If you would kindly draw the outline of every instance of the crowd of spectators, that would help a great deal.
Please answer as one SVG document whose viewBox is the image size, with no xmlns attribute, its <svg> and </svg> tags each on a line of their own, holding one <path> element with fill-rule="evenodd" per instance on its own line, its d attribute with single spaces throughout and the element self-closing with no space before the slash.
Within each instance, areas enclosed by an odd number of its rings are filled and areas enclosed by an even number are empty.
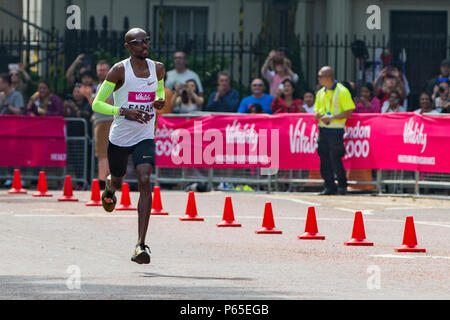
<svg viewBox="0 0 450 320">
<path fill-rule="evenodd" d="M 315 97 L 320 85 L 316 86 L 315 90 L 306 89 L 301 96 L 298 88 L 299 76 L 292 69 L 292 62 L 286 55 L 284 49 L 270 51 L 260 71 L 261 76 L 250 80 L 250 95 L 241 98 L 238 91 L 232 88 L 229 74 L 224 71 L 218 73 L 216 88 L 209 96 L 203 98 L 203 89 L 200 77 L 193 71 L 187 68 L 187 58 L 185 53 L 181 51 L 174 53 L 174 69 L 167 72 L 166 91 L 170 91 L 171 98 L 167 100 L 167 112 L 180 113 L 188 113 L 200 111 L 212 112 L 263 113 L 267 114 L 290 113 L 314 113 Z M 350 81 L 342 81 L 352 94 L 356 107 L 355 113 L 380 113 L 413 111 L 417 113 L 437 114 L 450 112 L 450 60 L 442 60 L 439 75 L 428 81 L 420 95 L 419 99 L 408 107 L 408 98 L 411 93 L 409 84 L 406 76 L 398 65 L 393 63 L 383 68 L 376 76 L 373 82 L 368 82 L 360 85 Z"/>
<path fill-rule="evenodd" d="M 314 113 L 315 95 L 321 86 L 316 86 L 315 90 L 306 90 L 301 97 L 297 84 L 300 76 L 292 70 L 292 64 L 283 49 L 270 51 L 261 68 L 261 76 L 250 80 L 250 95 L 241 98 L 239 92 L 232 87 L 230 76 L 226 71 L 218 72 L 216 89 L 208 96 L 204 96 L 204 89 L 199 74 L 188 68 L 186 52 L 178 51 L 173 54 L 174 68 L 167 71 L 165 76 L 166 106 L 157 113 L 189 113 L 202 111 L 213 112 L 262 113 L 268 114 L 289 113 Z M 72 89 L 72 93 L 62 98 L 53 92 L 47 80 L 40 80 L 37 85 L 37 91 L 30 93 L 31 78 L 20 63 L 8 73 L 0 74 L 0 114 L 10 114 L 35 116 L 52 115 L 83 118 L 93 127 L 103 132 L 108 131 L 113 117 L 92 112 L 90 107 L 95 96 L 97 88 L 105 78 L 111 66 L 106 60 L 97 61 L 95 73 L 85 54 L 79 54 L 66 71 L 66 82 Z M 417 113 L 450 113 L 450 60 L 442 60 L 438 75 L 427 82 L 414 108 L 408 108 L 409 85 L 404 73 L 394 64 L 387 66 L 378 73 L 373 82 L 357 85 L 353 82 L 342 81 L 352 94 L 356 107 L 355 113 L 372 113 L 405 112 L 412 109 Z M 112 95 L 109 102 L 113 103 Z"/>
<path fill-rule="evenodd" d="M 295 113 L 314 113 L 315 95 L 320 88 L 318 84 L 314 90 L 299 91 L 299 75 L 292 70 L 292 64 L 283 49 L 270 51 L 260 70 L 261 76 L 250 80 L 250 95 L 241 98 L 239 92 L 232 87 L 230 75 L 224 71 L 218 73 L 216 87 L 209 96 L 205 96 L 202 81 L 196 72 L 188 68 L 188 58 L 184 51 L 176 51 L 173 56 L 174 68 L 166 71 L 165 80 L 166 103 L 163 109 L 157 111 L 158 114 L 169 113 L 218 112 L 266 114 Z M 44 79 L 39 81 L 35 92 L 29 92 L 32 87 L 31 77 L 20 63 L 6 73 L 0 74 L 0 115 L 59 116 L 85 119 L 88 124 L 88 134 L 94 133 L 96 144 L 95 155 L 98 161 L 99 178 L 102 188 L 108 171 L 107 154 L 107 137 L 113 117 L 93 112 L 91 106 L 98 87 L 104 80 L 111 66 L 106 60 L 96 61 L 95 70 L 91 70 L 92 56 L 80 53 L 67 70 L 65 76 L 66 83 L 72 92 L 63 98 L 52 92 L 49 82 Z M 415 106 L 408 106 L 409 85 L 405 75 L 398 66 L 391 64 L 382 69 L 376 76 L 373 82 L 360 85 L 353 82 L 342 81 L 352 94 L 356 107 L 355 113 L 372 113 L 405 112 L 410 109 L 419 114 L 433 114 L 450 113 L 450 60 L 442 60 L 438 74 L 426 83 L 418 101 L 414 102 Z M 71 122 L 67 128 L 68 135 L 83 135 L 83 126 Z M 113 94 L 107 101 L 113 105 Z"/>
</svg>

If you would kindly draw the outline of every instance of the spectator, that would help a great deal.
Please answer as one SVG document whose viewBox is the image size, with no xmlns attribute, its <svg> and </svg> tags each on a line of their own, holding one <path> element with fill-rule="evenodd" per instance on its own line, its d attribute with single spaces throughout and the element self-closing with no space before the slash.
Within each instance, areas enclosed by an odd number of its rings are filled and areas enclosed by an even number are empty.
<svg viewBox="0 0 450 320">
<path fill-rule="evenodd" d="M 67 96 L 63 103 L 64 107 L 64 111 L 65 117 L 84 118 L 88 123 L 92 115 L 92 111 L 91 106 L 87 98 L 81 94 L 81 84 L 76 84 L 72 92 L 72 95 Z M 77 134 L 73 135 L 84 135 L 83 129 Z"/>
<path fill-rule="evenodd" d="M 389 99 L 390 93 L 392 91 L 397 91 L 400 96 L 400 105 L 404 106 L 404 108 L 406 111 L 405 100 L 407 96 L 407 92 L 402 76 L 401 72 L 396 68 L 392 67 L 387 67 L 380 71 L 378 76 L 373 83 L 375 95 L 380 99 L 381 106 Z M 381 89 L 380 89 L 381 80 L 383 80 Z"/>
<path fill-rule="evenodd" d="M 12 88 L 16 91 L 21 93 L 24 99 L 29 97 L 31 93 L 30 91 L 31 89 L 31 85 L 32 81 L 30 76 L 29 75 L 23 67 L 23 66 L 20 62 L 17 69 L 12 69 L 8 72 L 11 77 Z"/>
<path fill-rule="evenodd" d="M 64 112 L 63 103 L 61 99 L 57 95 L 52 93 L 50 89 L 49 83 L 45 80 L 40 80 L 38 83 L 38 91 L 31 96 L 29 101 L 27 105 L 27 109 L 26 114 L 32 116 L 64 116 Z"/>
<path fill-rule="evenodd" d="M 425 92 L 423 92 L 420 96 L 419 102 L 420 108 L 414 111 L 415 113 L 422 114 L 426 113 L 435 114 L 439 114 L 439 110 L 435 109 L 433 105 L 432 100 L 429 94 Z"/>
<path fill-rule="evenodd" d="M 249 113 L 252 105 L 257 103 L 261 106 L 264 113 L 271 114 L 271 106 L 273 99 L 272 95 L 265 94 L 265 86 L 263 80 L 259 78 L 255 78 L 251 83 L 251 88 L 252 95 L 249 96 L 242 99 L 238 111 L 240 113 Z"/>
<path fill-rule="evenodd" d="M 204 100 L 199 94 L 199 91 L 195 79 L 187 80 L 185 84 L 179 87 L 179 89 L 175 91 L 172 100 L 173 111 L 177 113 L 189 113 L 199 111 L 201 111 L 203 106 Z"/>
<path fill-rule="evenodd" d="M 450 59 L 446 59 L 441 62 L 440 67 L 440 73 L 437 77 L 430 79 L 427 83 L 425 90 L 429 95 L 432 95 L 435 88 L 437 85 L 438 87 L 441 82 L 446 82 L 450 81 Z"/>
<path fill-rule="evenodd" d="M 97 90 L 106 77 L 109 71 L 111 66 L 110 65 L 106 60 L 99 60 L 96 65 L 96 73 L 98 81 L 99 82 L 92 81 L 94 82 L 93 89 L 94 87 L 94 92 L 97 92 Z"/>
<path fill-rule="evenodd" d="M 182 51 L 178 51 L 174 53 L 174 63 L 175 69 L 169 70 L 167 73 L 167 78 L 166 85 L 170 90 L 178 91 L 182 85 L 183 85 L 188 81 L 186 80 L 195 79 L 198 89 L 200 95 L 203 95 L 203 88 L 199 76 L 193 71 L 187 68 L 187 63 L 186 54 Z"/>
<path fill-rule="evenodd" d="M 107 157 L 107 151 L 108 139 L 110 127 L 113 121 L 113 116 L 109 115 L 105 115 L 97 112 L 93 112 L 92 121 L 93 119 L 95 149 L 95 157 L 97 158 L 98 168 L 98 176 L 100 187 L 103 191 L 105 187 L 106 178 L 109 173 L 109 165 Z M 93 88 L 96 93 L 97 90 L 106 77 L 111 67 L 109 63 L 104 60 L 97 61 L 96 69 L 98 84 L 95 84 Z M 113 94 L 111 94 L 106 101 L 109 104 L 114 105 Z"/>
<path fill-rule="evenodd" d="M 374 95 L 374 88 L 371 83 L 367 83 L 361 87 L 361 95 L 357 100 L 356 108 L 354 112 L 357 113 L 381 113 L 381 103 L 379 99 Z"/>
<path fill-rule="evenodd" d="M 401 97 L 399 93 L 399 92 L 394 90 L 390 92 L 388 100 L 384 102 L 384 103 L 381 110 L 382 113 L 395 112 L 406 112 L 406 110 L 401 104 Z"/>
<path fill-rule="evenodd" d="M 5 114 L 15 115 L 24 114 L 24 103 L 22 94 L 13 88 L 12 83 L 11 76 L 7 73 L 2 73 L 0 76 L 0 114 L 6 115 Z"/>
<path fill-rule="evenodd" d="M 80 76 L 81 80 L 80 93 L 85 97 L 86 97 L 91 105 L 95 97 L 95 92 L 96 84 L 94 76 L 90 71 L 86 71 Z"/>
<path fill-rule="evenodd" d="M 432 97 L 433 102 L 434 100 L 434 105 L 439 112 L 448 113 L 450 101 L 450 95 L 449 82 L 445 81 L 444 81 L 439 84 L 440 85 L 435 87 Z M 442 111 L 444 110 L 445 112 Z"/>
<path fill-rule="evenodd" d="M 263 109 L 261 105 L 259 103 L 255 103 L 250 105 L 249 113 L 252 114 L 258 114 L 263 113 Z"/>
<path fill-rule="evenodd" d="M 290 59 L 287 58 L 286 53 L 286 49 L 285 47 L 281 47 L 276 50 L 276 54 L 280 57 L 286 60 L 286 65 L 287 63 L 288 68 L 291 68 L 292 64 Z"/>
<path fill-rule="evenodd" d="M 315 95 L 314 91 L 310 90 L 308 90 L 304 93 L 303 100 L 303 109 L 304 109 L 306 113 L 315 113 L 314 109 L 315 105 Z"/>
<path fill-rule="evenodd" d="M 292 80 L 295 84 L 298 80 L 298 75 L 294 73 L 291 69 L 288 61 L 283 54 L 280 54 L 273 50 L 272 50 L 263 65 L 261 70 L 264 77 L 270 84 L 270 95 L 275 96 L 283 80 L 288 79 Z M 272 66 L 272 70 L 268 69 Z"/>
<path fill-rule="evenodd" d="M 91 71 L 91 67 L 89 59 L 90 59 L 90 56 L 86 54 L 82 53 L 77 56 L 77 57 L 69 67 L 66 72 L 66 77 L 67 83 L 71 86 L 75 84 L 77 82 L 81 82 L 81 80 L 80 75 L 81 75 L 87 71 Z"/>
<path fill-rule="evenodd" d="M 294 84 L 290 79 L 285 79 L 282 83 L 282 89 L 278 91 L 272 103 L 271 109 L 274 114 L 279 113 L 304 113 L 306 112 L 302 105 L 303 105 L 302 100 L 297 98 L 296 96 Z"/>
<path fill-rule="evenodd" d="M 228 73 L 221 71 L 218 75 L 218 86 L 217 91 L 214 91 L 209 97 L 208 102 L 206 106 L 205 111 L 218 112 L 236 112 L 239 105 L 239 93 L 235 89 L 231 88 L 230 77 Z"/>
</svg>

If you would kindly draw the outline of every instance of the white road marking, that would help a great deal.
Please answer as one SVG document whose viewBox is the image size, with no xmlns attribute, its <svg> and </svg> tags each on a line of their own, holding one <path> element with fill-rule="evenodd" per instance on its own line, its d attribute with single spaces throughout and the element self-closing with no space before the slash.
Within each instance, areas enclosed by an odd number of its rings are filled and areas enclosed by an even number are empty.
<svg viewBox="0 0 450 320">
<path fill-rule="evenodd" d="M 420 224 L 434 226 L 438 226 L 450 228 L 450 225 L 446 224 L 437 223 L 435 222 L 419 221 L 414 221 L 415 224 Z"/>
<path fill-rule="evenodd" d="M 345 208 L 334 208 L 334 209 L 342 211 L 355 213 L 357 211 L 362 211 L 360 212 L 364 215 L 374 215 L 373 210 L 360 210 Z"/>
<path fill-rule="evenodd" d="M 369 257 L 374 257 L 389 258 L 408 259 L 424 258 L 443 259 L 450 259 L 450 257 L 442 256 L 421 255 L 405 255 L 401 253 L 397 255 L 395 254 L 383 254 L 373 255 L 369 255 Z"/>
<path fill-rule="evenodd" d="M 321 206 L 320 204 L 311 202 L 298 199 L 294 199 L 282 197 L 274 196 L 263 196 L 266 198 L 280 200 L 285 200 L 294 202 L 299 203 L 301 203 L 310 206 Z"/>
<path fill-rule="evenodd" d="M 436 208 L 437 210 L 437 207 L 425 207 L 413 206 L 411 207 L 390 207 L 383 209 L 386 210 L 409 210 L 426 209 L 431 209 Z"/>
</svg>

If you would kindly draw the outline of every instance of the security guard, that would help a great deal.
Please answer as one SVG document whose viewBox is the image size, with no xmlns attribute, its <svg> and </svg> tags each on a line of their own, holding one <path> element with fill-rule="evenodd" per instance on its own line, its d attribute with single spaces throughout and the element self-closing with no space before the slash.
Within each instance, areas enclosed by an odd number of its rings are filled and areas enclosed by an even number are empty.
<svg viewBox="0 0 450 320">
<path fill-rule="evenodd" d="M 319 121 L 318 154 L 320 158 L 320 171 L 325 183 L 325 189 L 319 194 L 324 195 L 346 194 L 347 190 L 347 184 L 346 173 L 343 164 L 342 159 L 346 151 L 343 138 L 346 120 L 351 116 L 355 106 L 350 93 L 346 87 L 336 81 L 333 69 L 328 66 L 321 68 L 318 74 L 318 78 L 319 82 L 322 87 L 318 92 L 316 97 L 315 112 L 315 119 Z M 335 177 L 337 178 L 338 185 L 336 188 Z"/>
</svg>

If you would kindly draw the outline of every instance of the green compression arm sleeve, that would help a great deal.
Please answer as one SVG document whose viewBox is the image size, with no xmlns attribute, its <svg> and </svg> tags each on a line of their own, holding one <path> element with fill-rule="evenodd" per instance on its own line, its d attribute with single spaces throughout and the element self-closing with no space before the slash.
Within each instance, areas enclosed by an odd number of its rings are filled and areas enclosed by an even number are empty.
<svg viewBox="0 0 450 320">
<path fill-rule="evenodd" d="M 115 83 L 105 80 L 102 84 L 93 102 L 92 107 L 93 111 L 103 114 L 108 115 L 119 115 L 119 107 L 114 106 L 105 102 L 107 98 L 111 95 L 115 87 Z"/>
<path fill-rule="evenodd" d="M 158 81 L 158 85 L 156 93 L 156 98 L 159 99 L 165 99 L 165 95 L 164 80 L 162 79 Z"/>
</svg>

